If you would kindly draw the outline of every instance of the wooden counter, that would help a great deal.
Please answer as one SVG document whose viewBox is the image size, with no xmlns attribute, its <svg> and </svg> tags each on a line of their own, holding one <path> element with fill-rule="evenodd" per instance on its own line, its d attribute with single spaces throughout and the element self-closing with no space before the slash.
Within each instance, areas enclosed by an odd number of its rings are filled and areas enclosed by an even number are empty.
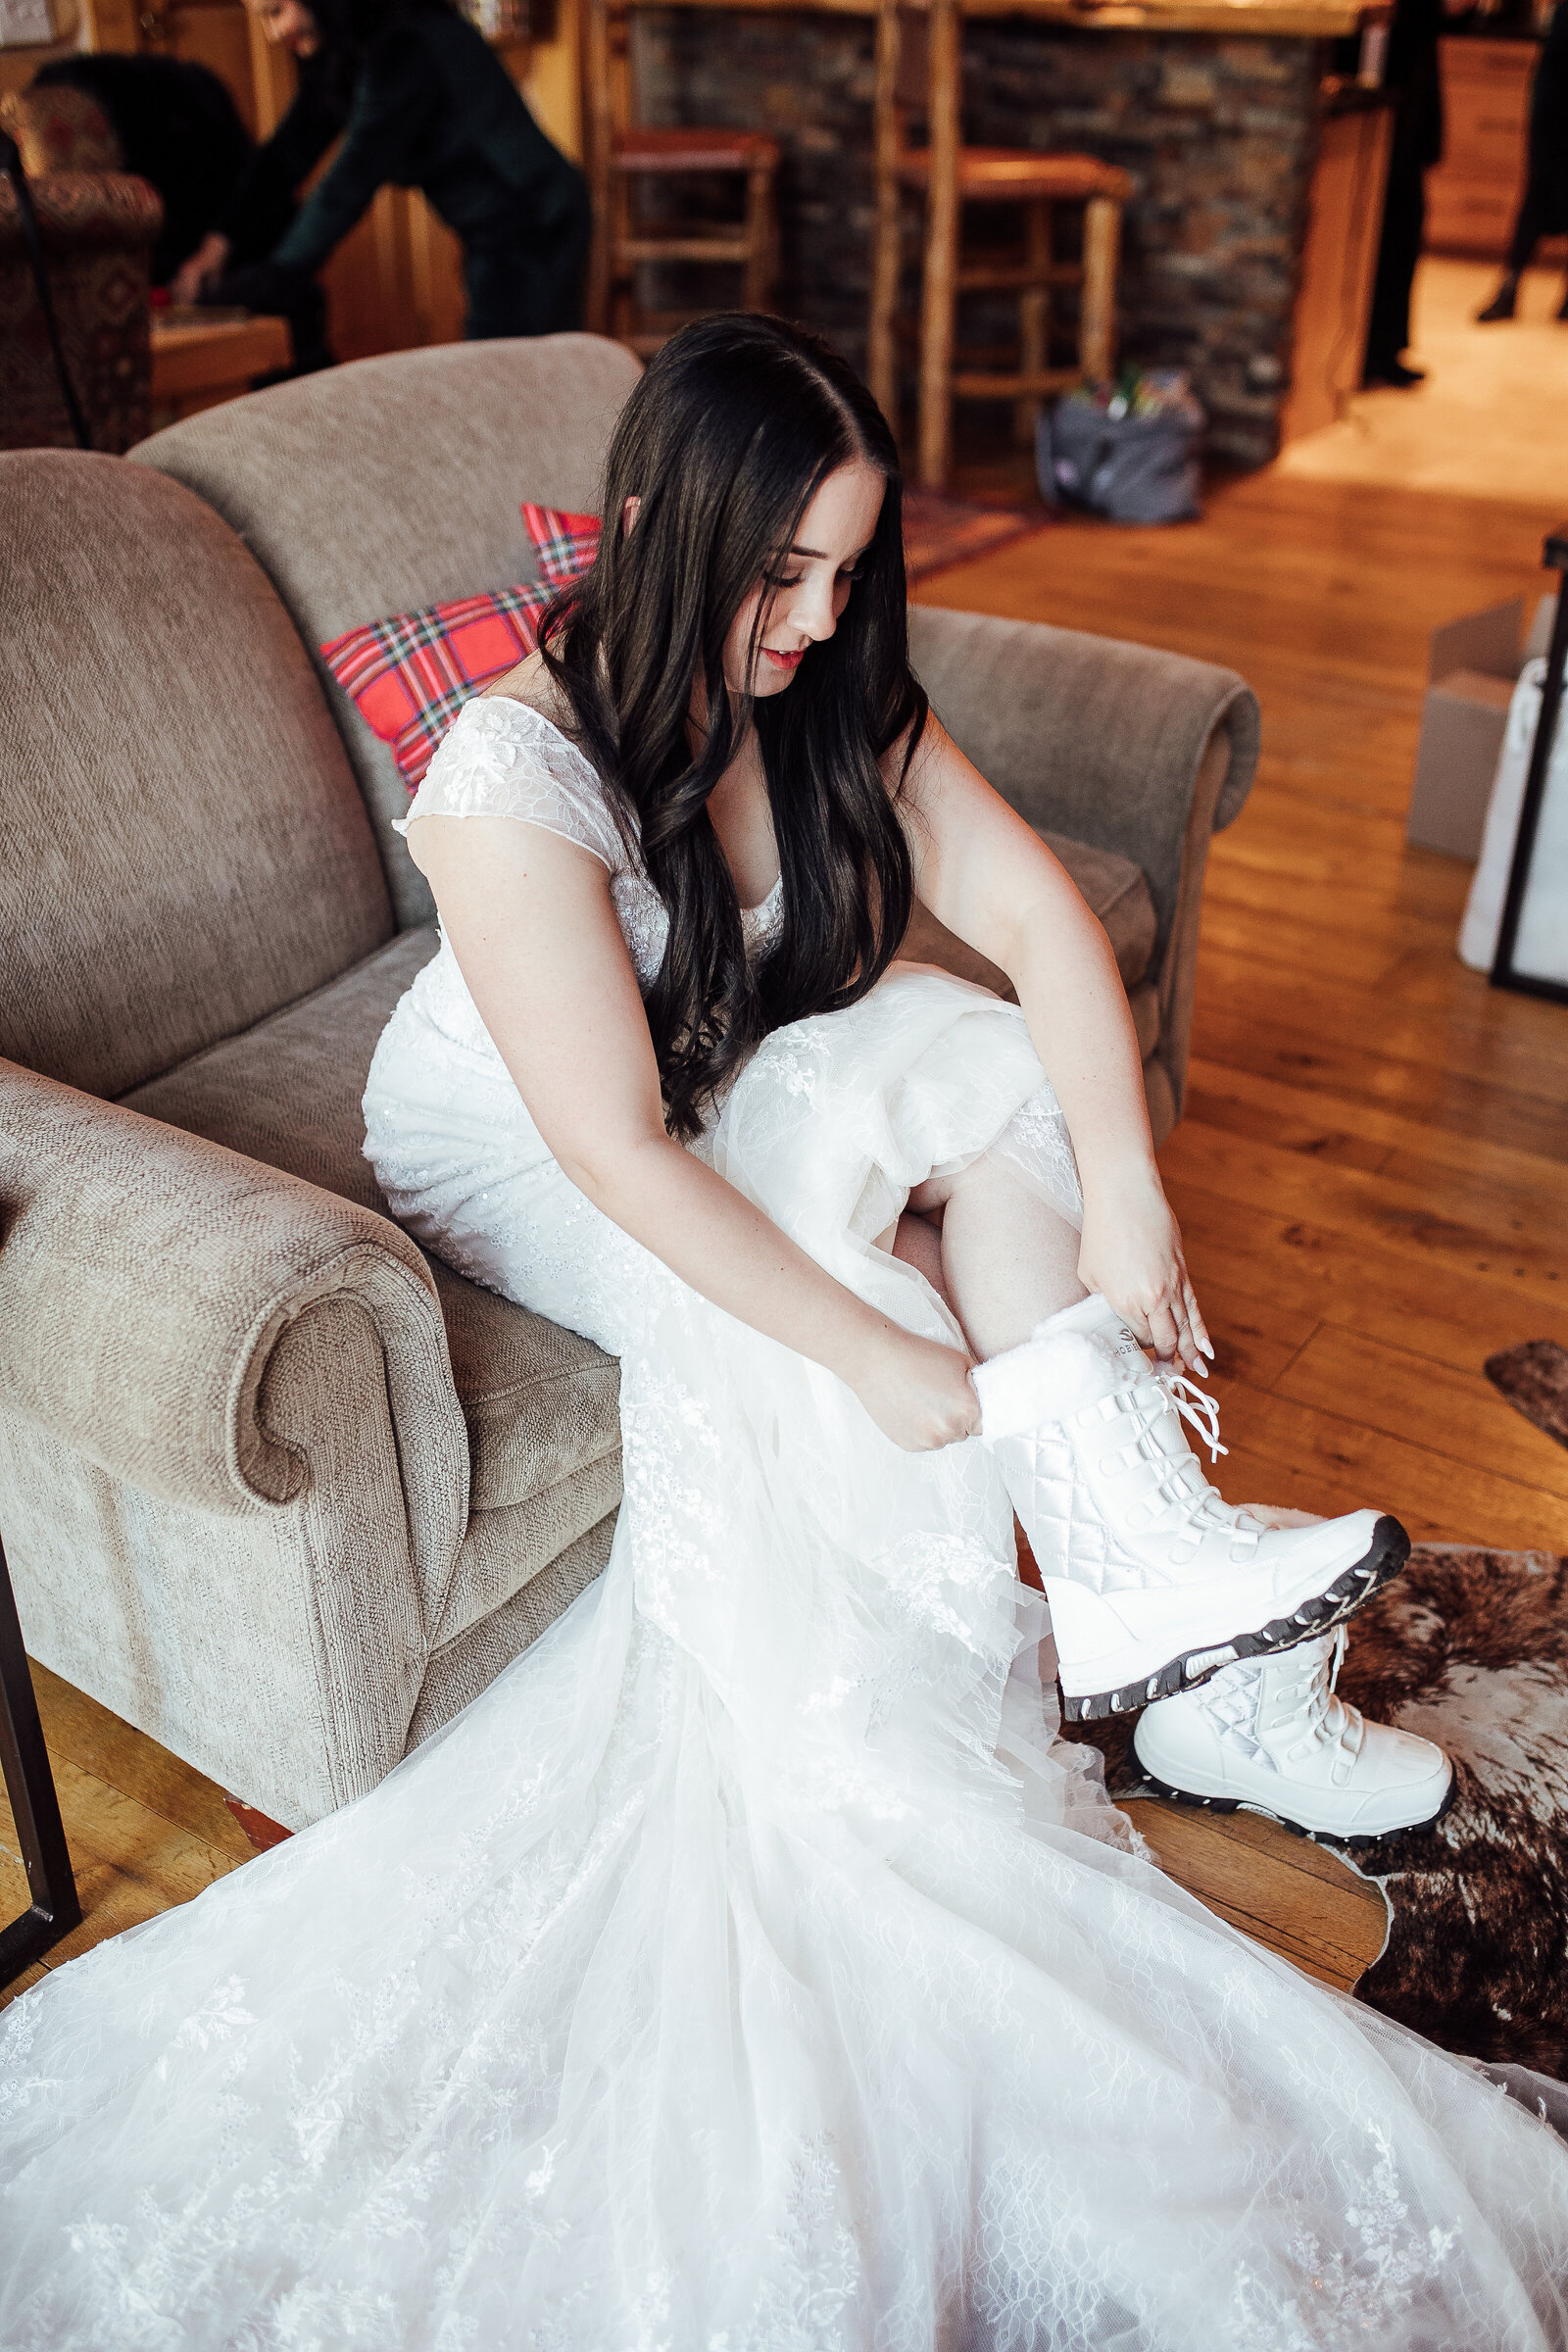
<svg viewBox="0 0 1568 2352">
<path fill-rule="evenodd" d="M 962 0 L 964 17 L 1032 19 L 1089 29 L 1316 39 L 1348 36 L 1392 14 L 1392 0 Z M 678 5 L 741 14 L 769 13 L 875 17 L 879 0 L 677 0 Z M 903 0 L 903 5 L 927 10 L 932 0 Z M 670 0 L 645 0 L 649 6 L 667 6 Z"/>
</svg>

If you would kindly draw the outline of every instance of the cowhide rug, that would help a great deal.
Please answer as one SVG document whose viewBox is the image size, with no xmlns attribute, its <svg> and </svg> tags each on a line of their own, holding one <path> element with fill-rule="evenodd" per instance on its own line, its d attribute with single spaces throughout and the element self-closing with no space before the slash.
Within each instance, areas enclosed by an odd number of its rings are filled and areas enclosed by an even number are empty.
<svg viewBox="0 0 1568 2352">
<path fill-rule="evenodd" d="M 1339 1688 L 1368 1716 L 1434 1739 L 1453 1757 L 1455 1799 L 1440 1824 L 1358 1851 L 1354 1865 L 1383 1888 L 1392 1910 L 1388 1944 L 1355 1988 L 1360 1998 L 1451 2050 L 1495 2063 L 1517 2062 L 1557 2078 L 1568 2077 L 1568 1557 L 1421 1544 L 1403 1573 L 1352 1620 Z M 1127 1718 L 1067 1733 L 1102 1749 L 1112 1793 L 1135 1794 L 1141 1784 Z"/>
<path fill-rule="evenodd" d="M 1484 1369 L 1489 1379 L 1516 1409 L 1563 1446 L 1568 1447 L 1568 1348 L 1551 1340 L 1534 1340 L 1494 1353 L 1486 1360 Z"/>
</svg>

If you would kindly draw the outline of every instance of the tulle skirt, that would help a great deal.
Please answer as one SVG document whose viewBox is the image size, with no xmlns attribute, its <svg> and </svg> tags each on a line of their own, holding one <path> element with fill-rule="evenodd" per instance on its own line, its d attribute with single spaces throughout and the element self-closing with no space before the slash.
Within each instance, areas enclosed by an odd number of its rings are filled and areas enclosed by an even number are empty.
<svg viewBox="0 0 1568 2352">
<path fill-rule="evenodd" d="M 1039 1602 L 1016 1582 L 1009 1504 L 979 1442 L 917 1457 L 891 1446 L 842 1383 L 705 1302 L 599 1214 L 556 1169 L 451 981 L 433 965 L 393 1017 L 370 1077 L 368 1149 L 399 1215 L 455 1263 L 620 1355 L 626 1494 L 606 1574 L 476 1701 L 366 1797 L 168 1914 L 57 1972 L 0 2020 L 0 2343 L 9 2348 L 222 2347 L 427 2352 L 1496 2352 L 1568 2343 L 1568 2151 L 1475 2071 L 1313 1984 L 1222 1925 L 1146 1860 L 1077 1749 L 1056 1742 Z M 943 976 L 898 967 L 861 1006 L 778 1032 L 749 1065 L 702 1149 L 840 1279 L 929 1337 L 956 1337 L 941 1299 L 875 1242 L 924 1176 L 1004 1150 L 1070 1215 L 1077 1194 L 1063 1126 L 1016 1011 Z"/>
</svg>

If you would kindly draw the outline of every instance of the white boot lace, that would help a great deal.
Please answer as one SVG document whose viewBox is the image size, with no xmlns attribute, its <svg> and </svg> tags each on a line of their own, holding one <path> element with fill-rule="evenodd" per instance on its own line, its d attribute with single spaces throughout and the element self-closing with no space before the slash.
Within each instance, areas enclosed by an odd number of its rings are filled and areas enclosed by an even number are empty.
<svg viewBox="0 0 1568 2352">
<path fill-rule="evenodd" d="M 1217 1399 L 1205 1390 L 1197 1386 L 1188 1376 L 1157 1362 L 1153 1367 L 1153 1377 L 1177 1412 L 1196 1430 L 1210 1452 L 1211 1462 L 1229 1450 L 1219 1440 Z"/>
<path fill-rule="evenodd" d="M 1300 1721 L 1300 1735 L 1288 1751 L 1290 1758 L 1304 1757 L 1315 1748 L 1341 1748 L 1349 1764 L 1353 1762 L 1364 1740 L 1365 1723 L 1358 1709 L 1337 1695 L 1337 1681 L 1346 1646 L 1346 1629 L 1342 1626 L 1324 1648 L 1307 1687 Z"/>
<path fill-rule="evenodd" d="M 1254 1544 L 1263 1523 L 1226 1503 L 1207 1481 L 1189 1444 L 1180 1454 L 1166 1454 L 1155 1439 L 1152 1455 L 1145 1446 L 1156 1423 L 1169 1409 L 1196 1429 L 1215 1459 L 1228 1449 L 1219 1442 L 1217 1400 L 1169 1366 L 1149 1365 L 1147 1380 L 1140 1378 L 1119 1401 L 1137 1426 L 1136 1451 L 1168 1516 L 1165 1534 L 1199 1541 L 1208 1532 Z"/>
</svg>

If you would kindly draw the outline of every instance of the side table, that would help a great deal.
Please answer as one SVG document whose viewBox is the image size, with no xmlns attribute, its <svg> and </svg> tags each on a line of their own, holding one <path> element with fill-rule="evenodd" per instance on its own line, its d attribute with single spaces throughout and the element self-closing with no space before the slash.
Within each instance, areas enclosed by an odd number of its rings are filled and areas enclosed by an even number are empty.
<svg viewBox="0 0 1568 2352">
<path fill-rule="evenodd" d="M 151 328 L 151 394 L 154 429 L 246 393 L 255 377 L 290 367 L 293 355 L 289 327 L 282 318 L 238 312 L 190 308 L 154 313 Z"/>
<path fill-rule="evenodd" d="M 81 1913 L 3 1546 L 0 1543 L 0 1760 L 32 1899 L 30 1907 L 0 1932 L 0 1986 L 10 1983 L 79 1923 Z"/>
</svg>

